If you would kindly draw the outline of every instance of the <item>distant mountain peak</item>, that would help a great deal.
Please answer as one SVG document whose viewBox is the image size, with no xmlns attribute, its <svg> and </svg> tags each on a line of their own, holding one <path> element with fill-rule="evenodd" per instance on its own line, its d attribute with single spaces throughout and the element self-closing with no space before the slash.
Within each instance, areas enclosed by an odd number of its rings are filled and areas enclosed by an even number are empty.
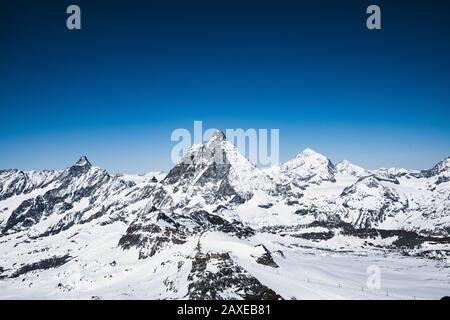
<svg viewBox="0 0 450 320">
<path fill-rule="evenodd" d="M 307 165 L 310 166 L 314 166 L 322 164 L 330 165 L 334 170 L 334 166 L 328 158 L 322 154 L 319 153 L 309 148 L 306 148 L 293 159 L 285 163 L 287 164 L 289 163 L 294 166 L 303 166 Z"/>
<path fill-rule="evenodd" d="M 79 160 L 75 163 L 75 166 L 88 166 L 88 167 L 92 166 L 87 157 L 85 156 L 81 156 Z"/>
<path fill-rule="evenodd" d="M 439 162 L 435 167 L 439 173 L 441 173 L 445 171 L 450 171 L 450 157 L 447 157 L 447 158 Z"/>
<path fill-rule="evenodd" d="M 326 158 L 325 156 L 309 148 L 305 148 L 301 153 L 296 156 L 299 157 L 313 157 L 322 158 Z"/>
<path fill-rule="evenodd" d="M 355 176 L 359 176 L 364 174 L 366 173 L 365 169 L 352 163 L 347 160 L 344 160 L 340 162 L 335 166 L 337 171 L 340 173 L 347 174 Z"/>
<path fill-rule="evenodd" d="M 226 140 L 226 136 L 225 136 L 224 132 L 218 129 L 215 129 L 209 140 L 210 141 L 222 141 Z"/>
<path fill-rule="evenodd" d="M 286 174 L 300 178 L 300 179 L 315 183 L 319 183 L 324 180 L 331 181 L 335 181 L 334 174 L 336 169 L 331 161 L 325 156 L 309 148 L 304 150 L 294 158 L 284 163 L 280 166 L 280 170 Z"/>
<path fill-rule="evenodd" d="M 343 160 L 336 165 L 345 166 L 347 166 L 345 167 L 352 165 L 353 167 L 353 165 L 350 161 L 346 160 Z"/>
<path fill-rule="evenodd" d="M 442 160 L 439 162 L 432 168 L 428 170 L 422 170 L 421 173 L 422 176 L 428 178 L 442 174 L 446 173 L 444 174 L 450 173 L 450 157 L 445 158 L 447 159 Z"/>
</svg>

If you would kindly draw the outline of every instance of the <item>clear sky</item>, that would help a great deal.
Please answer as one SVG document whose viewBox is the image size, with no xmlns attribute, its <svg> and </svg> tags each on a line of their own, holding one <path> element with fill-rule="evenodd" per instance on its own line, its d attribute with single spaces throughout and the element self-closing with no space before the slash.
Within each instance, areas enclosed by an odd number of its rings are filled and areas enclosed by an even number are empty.
<svg viewBox="0 0 450 320">
<path fill-rule="evenodd" d="M 334 163 L 345 159 L 370 169 L 383 166 L 396 166 L 423 169 L 450 155 L 450 1 L 282 1 L 219 0 L 209 1 L 135 1 L 21 1 L 5 0 L 0 5 L 0 168 L 39 169 L 63 168 L 72 164 L 82 155 L 87 155 L 91 162 L 113 172 L 139 173 L 170 168 L 171 132 L 177 128 L 193 129 L 193 120 L 202 120 L 206 128 L 280 128 L 280 159 L 285 162 L 307 147 L 327 155 Z M 375 2 L 382 9 L 382 31 L 369 31 L 366 27 L 366 7 Z M 66 7 L 75 3 L 82 8 L 82 31 L 66 30 Z"/>
</svg>

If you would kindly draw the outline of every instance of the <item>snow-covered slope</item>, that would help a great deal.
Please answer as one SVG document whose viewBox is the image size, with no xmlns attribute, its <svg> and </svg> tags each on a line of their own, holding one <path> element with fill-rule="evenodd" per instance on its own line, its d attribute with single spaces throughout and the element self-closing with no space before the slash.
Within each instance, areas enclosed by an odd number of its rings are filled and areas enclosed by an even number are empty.
<svg viewBox="0 0 450 320">
<path fill-rule="evenodd" d="M 425 177 L 426 178 L 437 176 L 449 176 L 450 174 L 450 157 L 449 157 L 445 159 L 436 164 L 432 169 L 426 170 L 421 171 L 421 176 Z"/>
<path fill-rule="evenodd" d="M 404 176 L 418 174 L 418 171 L 406 169 L 404 168 L 397 168 L 393 167 L 391 168 L 382 168 L 375 170 L 372 171 L 373 174 L 390 179 L 395 179 Z"/>
<path fill-rule="evenodd" d="M 106 224 L 117 219 L 127 221 L 136 210 L 135 206 L 139 207 L 139 202 L 147 197 L 149 193 L 155 188 L 156 183 L 150 182 L 138 185 L 131 181 L 125 181 L 117 177 L 110 176 L 105 170 L 92 166 L 86 157 L 81 157 L 79 161 L 72 166 L 62 171 L 47 171 L 41 174 L 35 172 L 27 173 L 15 171 L 13 176 L 7 175 L 6 183 L 3 184 L 3 199 L 0 203 L 0 226 L 2 234 L 9 234 L 24 231 L 30 236 L 37 237 L 58 233 L 71 227 L 75 224 L 83 224 L 95 220 Z"/>
<path fill-rule="evenodd" d="M 319 184 L 323 181 L 335 181 L 336 168 L 330 160 L 324 156 L 310 149 L 305 149 L 302 153 L 298 154 L 295 158 L 284 163 L 277 167 L 275 167 L 273 171 L 274 175 L 280 175 L 281 179 L 293 181 L 297 181 L 303 184 L 304 183 Z"/>
<path fill-rule="evenodd" d="M 387 220 L 394 218 L 407 210 L 407 200 L 399 195 L 394 189 L 384 185 L 380 179 L 375 176 L 368 176 L 359 179 L 357 182 L 345 188 L 340 196 L 338 200 L 339 205 L 337 211 L 343 221 L 348 222 L 358 228 L 368 228 L 380 225 Z"/>
<path fill-rule="evenodd" d="M 65 170 L 32 171 L 0 170 L 0 298 L 115 298 L 186 299 L 290 299 L 343 298 L 386 299 L 385 291 L 389 291 L 389 298 L 439 298 L 448 293 L 449 269 L 446 259 L 450 253 L 450 159 L 445 159 L 429 170 L 383 169 L 368 171 L 345 160 L 335 166 L 327 157 L 307 149 L 290 161 L 269 169 L 261 170 L 248 161 L 219 130 L 205 144 L 195 145 L 169 173 L 153 172 L 143 175 L 111 175 L 103 169 L 93 166 L 85 156 Z M 382 289 L 366 288 L 366 267 L 374 265 L 382 269 Z"/>
<path fill-rule="evenodd" d="M 349 175 L 360 177 L 366 175 L 368 175 L 368 172 L 363 168 L 353 164 L 346 160 L 342 160 L 344 161 L 339 162 L 335 167 L 338 173 Z"/>
</svg>

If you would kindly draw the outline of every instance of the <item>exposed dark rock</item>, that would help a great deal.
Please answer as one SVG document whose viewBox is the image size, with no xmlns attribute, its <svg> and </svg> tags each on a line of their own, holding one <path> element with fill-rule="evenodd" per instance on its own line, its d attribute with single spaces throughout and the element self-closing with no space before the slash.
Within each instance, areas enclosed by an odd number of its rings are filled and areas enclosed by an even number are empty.
<svg viewBox="0 0 450 320">
<path fill-rule="evenodd" d="M 294 237 L 311 240 L 328 240 L 334 237 L 334 233 L 330 231 L 328 232 L 312 232 L 308 233 L 292 234 L 293 238 Z"/>
<path fill-rule="evenodd" d="M 449 182 L 450 182 L 450 176 L 439 176 L 435 184 L 438 185 L 442 183 Z"/>
<path fill-rule="evenodd" d="M 196 211 L 186 215 L 174 214 L 169 215 L 153 207 L 146 213 L 141 215 L 134 221 L 130 224 L 125 235 L 119 240 L 119 244 L 123 249 L 138 248 L 140 252 L 138 256 L 142 259 L 152 256 L 167 245 L 174 244 L 183 244 L 189 236 L 200 234 L 206 231 L 219 231 L 233 235 L 239 238 L 248 237 L 254 235 L 254 230 L 243 226 L 241 222 L 235 221 L 231 223 L 216 215 L 211 214 L 205 211 Z"/>
<path fill-rule="evenodd" d="M 262 265 L 271 266 L 269 267 L 277 268 L 279 267 L 273 259 L 273 258 L 269 250 L 263 245 L 259 245 L 255 247 L 261 247 L 263 248 L 265 252 L 260 256 L 256 258 L 256 262 Z"/>
<path fill-rule="evenodd" d="M 11 278 L 15 278 L 18 277 L 23 274 L 36 270 L 45 270 L 53 268 L 57 268 L 63 265 L 69 261 L 73 258 L 69 255 L 65 255 L 63 256 L 59 256 L 61 257 L 56 256 L 46 259 L 41 260 L 37 262 L 25 265 L 20 268 L 11 275 Z"/>
<path fill-rule="evenodd" d="M 295 214 L 300 215 L 307 215 L 311 212 L 310 211 L 309 209 L 299 209 L 295 211 Z"/>
<path fill-rule="evenodd" d="M 413 251 L 412 254 L 411 253 L 411 252 L 407 250 L 402 253 L 406 255 L 412 255 L 425 258 L 433 260 L 443 261 L 447 261 L 447 256 L 449 256 L 450 254 L 450 249 L 448 250 L 427 250 L 416 252 Z"/>
<path fill-rule="evenodd" d="M 376 229 L 371 228 L 367 229 L 347 229 L 343 231 L 343 235 L 350 235 L 366 239 L 374 239 L 378 237 L 384 238 L 394 237 L 398 237 L 392 244 L 398 248 L 415 248 L 419 247 L 422 243 L 428 242 L 446 244 L 450 244 L 450 237 L 442 237 L 424 236 L 412 231 L 400 230 L 390 230 Z"/>
<path fill-rule="evenodd" d="M 428 170 L 423 170 L 415 177 L 423 177 L 428 178 L 439 175 L 440 174 L 443 172 L 447 171 L 449 169 L 450 157 L 449 157 L 445 159 L 436 164 L 434 167 Z"/>
<path fill-rule="evenodd" d="M 217 205 L 217 208 L 213 210 L 213 213 L 222 212 L 220 211 L 225 210 L 229 208 L 223 205 L 219 205 L 218 207 Z"/>
<path fill-rule="evenodd" d="M 135 221 L 131 223 L 127 230 L 125 235 L 120 238 L 118 245 L 124 249 L 128 249 L 134 247 L 139 249 L 139 258 L 144 259 L 152 256 L 168 244 L 181 244 L 185 243 L 187 236 L 187 229 L 162 212 L 153 207 L 144 215 L 140 215 Z"/>
<path fill-rule="evenodd" d="M 239 221 L 234 221 L 231 223 L 217 215 L 211 214 L 205 211 L 197 211 L 190 214 L 189 218 L 196 222 L 203 231 L 210 230 L 214 230 L 219 231 L 237 236 L 239 238 L 243 238 L 251 236 L 255 233 L 253 229 L 246 227 Z"/>
<path fill-rule="evenodd" d="M 187 299 L 196 300 L 220 300 L 240 298 L 246 300 L 278 300 L 282 297 L 269 288 L 263 285 L 240 266 L 235 264 L 228 253 L 207 253 L 206 255 L 198 253 L 192 261 L 192 267 L 191 272 L 188 277 L 189 282 Z M 211 264 L 211 268 L 207 267 Z"/>
</svg>

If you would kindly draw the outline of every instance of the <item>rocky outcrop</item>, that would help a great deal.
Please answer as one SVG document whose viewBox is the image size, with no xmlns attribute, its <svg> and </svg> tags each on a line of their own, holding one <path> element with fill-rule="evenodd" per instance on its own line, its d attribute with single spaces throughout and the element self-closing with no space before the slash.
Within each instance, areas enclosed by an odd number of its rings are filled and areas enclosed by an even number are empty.
<svg viewBox="0 0 450 320">
<path fill-rule="evenodd" d="M 233 299 L 256 300 L 278 300 L 283 298 L 274 291 L 261 283 L 255 277 L 251 276 L 248 272 L 233 261 L 228 253 L 219 253 L 211 252 L 206 254 L 198 253 L 192 261 L 192 268 L 187 280 L 189 281 L 187 298 L 194 300 L 222 300 Z"/>
<path fill-rule="evenodd" d="M 254 235 L 254 230 L 248 227 L 243 226 L 242 223 L 237 221 L 229 222 L 217 215 L 211 214 L 205 211 L 196 211 L 186 215 L 164 212 L 153 206 L 150 210 L 139 215 L 130 225 L 127 230 L 126 234 L 121 237 L 119 244 L 123 249 L 137 248 L 139 252 L 139 258 L 144 259 L 152 256 L 167 246 L 181 244 L 185 243 L 188 238 L 201 234 L 207 231 L 217 231 L 241 238 L 248 237 Z"/>
</svg>

